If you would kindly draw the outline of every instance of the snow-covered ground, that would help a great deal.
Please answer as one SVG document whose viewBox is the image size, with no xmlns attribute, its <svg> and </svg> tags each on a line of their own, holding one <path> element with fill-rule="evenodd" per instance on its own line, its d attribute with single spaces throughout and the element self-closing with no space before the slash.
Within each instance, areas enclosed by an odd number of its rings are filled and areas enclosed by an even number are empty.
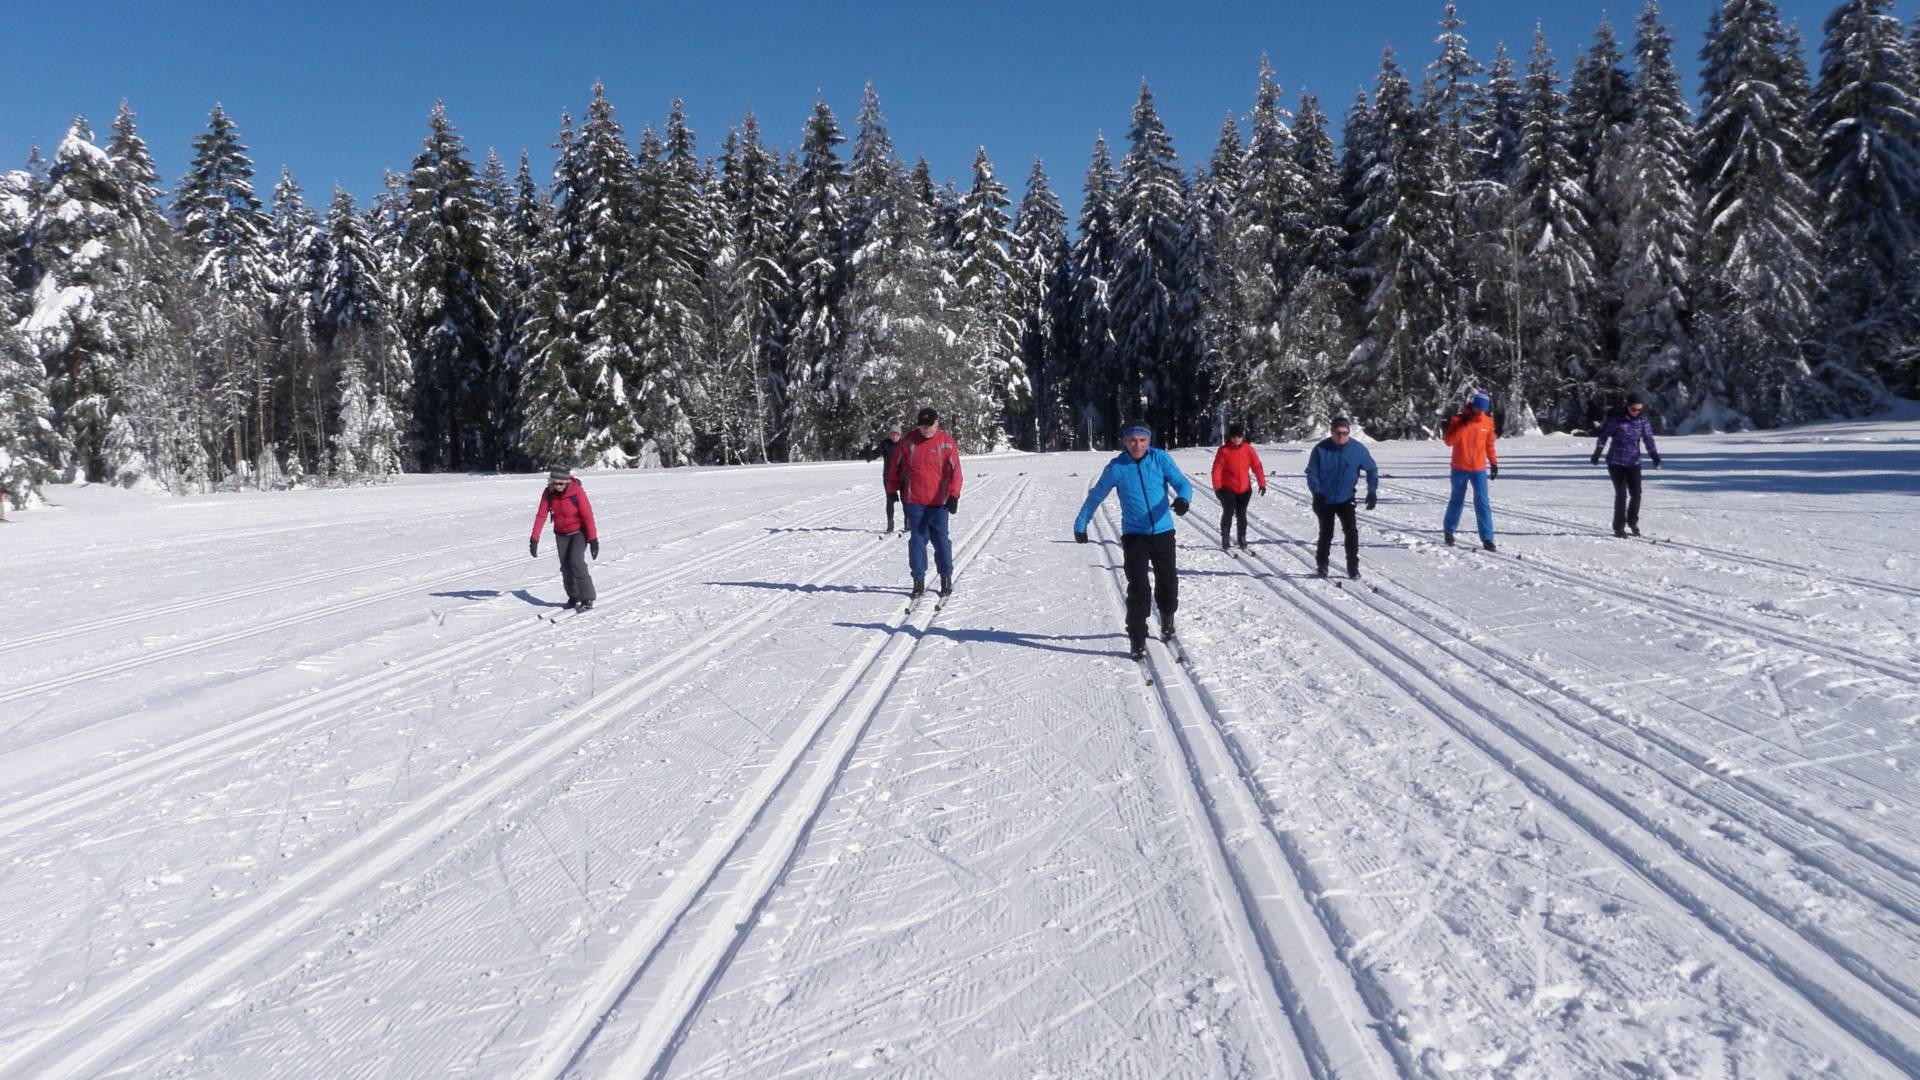
<svg viewBox="0 0 1920 1080">
<path fill-rule="evenodd" d="M 1274 490 L 1254 503 L 1251 552 L 1221 554 L 1205 482 L 1180 530 L 1182 666 L 1155 644 L 1152 687 L 1123 655 L 1116 517 L 1076 546 L 1070 519 L 1104 454 L 974 458 L 956 526 L 957 596 L 906 617 L 904 545 L 881 537 L 877 465 L 829 465 L 586 476 L 604 537 L 596 611 L 550 623 L 533 617 L 561 597 L 548 539 L 537 562 L 524 553 L 539 478 L 414 478 L 376 489 L 175 499 L 70 489 L 0 528 L 0 1076 L 913 1076 L 918 1077 L 1897 1076 L 1920 1070 L 1920 415 L 1663 443 L 1666 470 L 1648 475 L 1643 541 L 1608 536 L 1611 489 L 1581 439 L 1503 442 L 1498 556 L 1437 543 L 1446 460 L 1432 443 L 1375 447 L 1387 474 L 1378 511 L 1362 515 L 1366 588 L 1311 579 L 1300 445 L 1263 447 Z M 1203 476 L 1210 452 L 1181 451 L 1182 467 Z"/>
</svg>

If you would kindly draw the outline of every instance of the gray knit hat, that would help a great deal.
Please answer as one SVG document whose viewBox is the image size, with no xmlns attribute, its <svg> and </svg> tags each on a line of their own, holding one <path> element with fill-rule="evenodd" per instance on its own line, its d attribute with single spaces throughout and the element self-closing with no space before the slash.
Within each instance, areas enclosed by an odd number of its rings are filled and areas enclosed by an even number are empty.
<svg viewBox="0 0 1920 1080">
<path fill-rule="evenodd" d="M 572 471 L 570 467 L 565 465 L 554 465 L 550 467 L 548 474 L 550 480 L 568 480 L 572 478 Z"/>
</svg>

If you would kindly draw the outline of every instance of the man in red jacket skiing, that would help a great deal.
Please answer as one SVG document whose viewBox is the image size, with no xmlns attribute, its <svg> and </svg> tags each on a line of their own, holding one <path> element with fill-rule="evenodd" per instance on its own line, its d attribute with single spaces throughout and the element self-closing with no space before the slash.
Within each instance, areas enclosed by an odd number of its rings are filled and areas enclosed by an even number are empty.
<svg viewBox="0 0 1920 1080">
<path fill-rule="evenodd" d="M 937 411 L 924 407 L 917 416 L 917 427 L 896 445 L 887 477 L 887 492 L 900 494 L 909 541 L 909 564 L 912 577 L 912 598 L 924 595 L 927 564 L 926 544 L 931 540 L 940 581 L 939 596 L 946 597 L 952 590 L 952 558 L 949 531 L 949 516 L 956 513 L 963 480 L 957 444 L 939 425 Z"/>
<path fill-rule="evenodd" d="M 583 487 L 567 466 L 554 466 L 549 471 L 549 482 L 538 503 L 529 546 L 530 556 L 537 557 L 540 536 L 548 516 L 552 517 L 568 608 L 591 609 L 597 596 L 588 568 L 588 555 L 597 560 L 599 545 L 592 509 Z"/>
</svg>

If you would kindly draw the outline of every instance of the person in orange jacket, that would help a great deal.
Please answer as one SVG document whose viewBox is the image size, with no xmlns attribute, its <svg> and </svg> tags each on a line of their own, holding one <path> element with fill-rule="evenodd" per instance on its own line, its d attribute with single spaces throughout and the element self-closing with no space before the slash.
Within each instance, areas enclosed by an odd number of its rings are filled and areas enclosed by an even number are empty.
<svg viewBox="0 0 1920 1080">
<path fill-rule="evenodd" d="M 1489 482 L 1498 477 L 1495 425 L 1490 414 L 1491 400 L 1485 391 L 1476 391 L 1460 412 L 1448 419 L 1444 431 L 1444 441 L 1452 448 L 1450 497 L 1446 509 L 1443 529 L 1445 542 L 1452 546 L 1463 509 L 1465 493 L 1469 485 L 1473 487 L 1476 522 L 1483 547 L 1490 552 L 1496 550 L 1490 500 Z"/>
<path fill-rule="evenodd" d="M 1238 548 L 1246 550 L 1247 509 L 1256 483 L 1262 496 L 1266 495 L 1265 472 L 1261 460 L 1252 446 L 1245 441 L 1245 426 L 1238 422 L 1228 425 L 1225 443 L 1217 449 L 1212 468 L 1212 484 L 1222 512 L 1219 530 L 1221 550 L 1229 551 L 1229 525 L 1237 520 Z"/>
</svg>

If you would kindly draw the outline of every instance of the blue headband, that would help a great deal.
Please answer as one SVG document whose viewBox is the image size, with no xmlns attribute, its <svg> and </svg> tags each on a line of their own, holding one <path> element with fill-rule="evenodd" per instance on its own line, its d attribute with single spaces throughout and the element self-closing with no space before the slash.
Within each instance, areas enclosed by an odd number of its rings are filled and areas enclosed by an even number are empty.
<svg viewBox="0 0 1920 1080">
<path fill-rule="evenodd" d="M 1122 438 L 1127 439 L 1138 436 L 1150 439 L 1152 434 L 1150 428 L 1143 424 L 1135 424 L 1123 429 Z"/>
</svg>

